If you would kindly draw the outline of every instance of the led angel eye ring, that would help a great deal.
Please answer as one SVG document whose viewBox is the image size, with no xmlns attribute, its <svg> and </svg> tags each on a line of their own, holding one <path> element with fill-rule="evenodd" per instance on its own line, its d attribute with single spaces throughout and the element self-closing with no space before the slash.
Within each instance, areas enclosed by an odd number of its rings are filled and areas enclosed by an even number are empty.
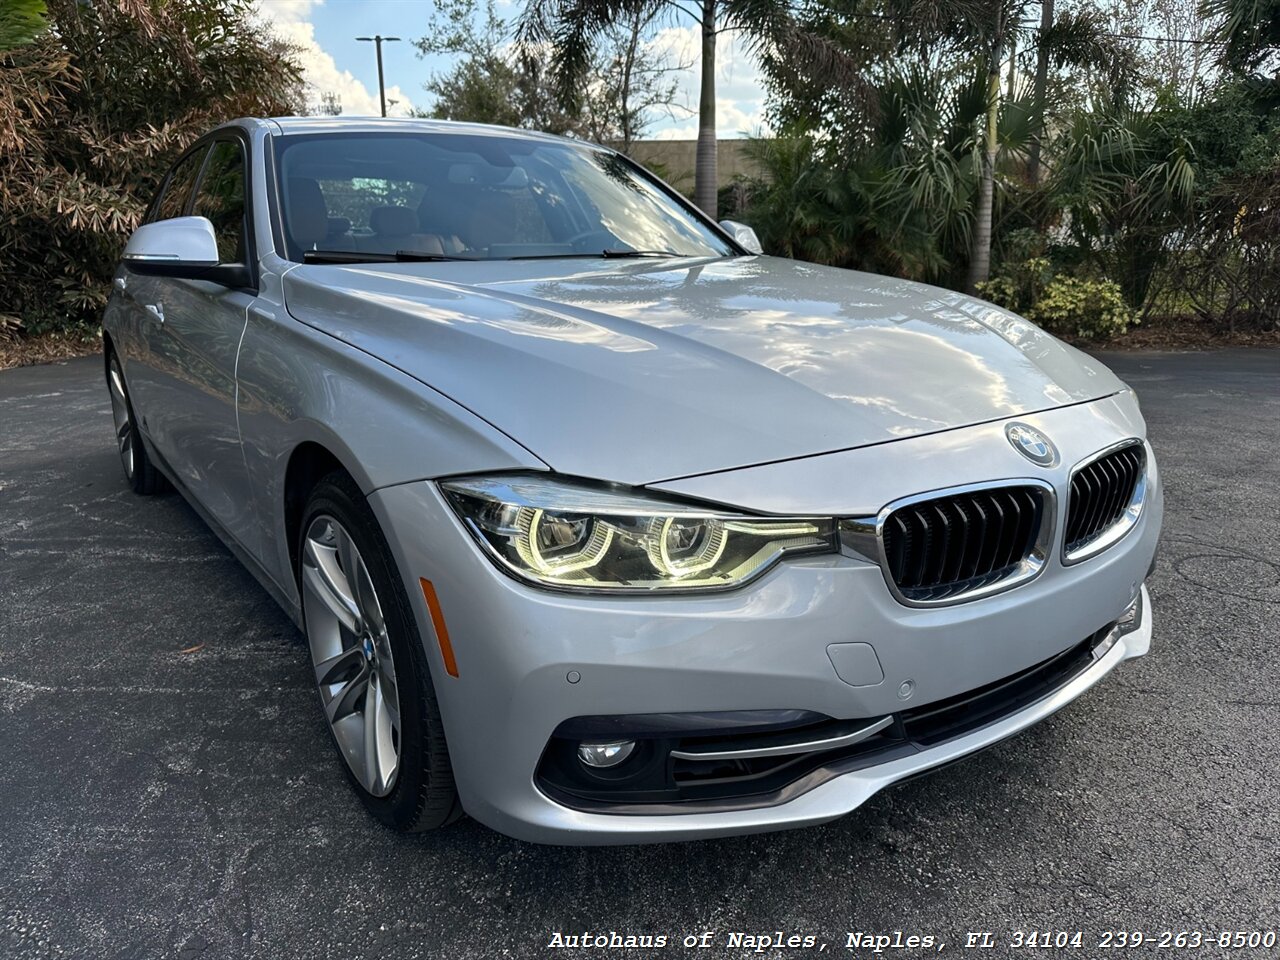
<svg viewBox="0 0 1280 960">
<path fill-rule="evenodd" d="M 723 556 L 727 543 L 727 532 L 722 521 L 709 518 L 693 522 L 704 528 L 701 532 L 701 541 L 695 553 L 686 557 L 672 557 L 670 539 L 678 524 L 689 525 L 690 521 L 681 518 L 655 517 L 650 521 L 645 541 L 646 551 L 652 564 L 659 572 L 672 577 L 684 577 L 703 572 L 715 566 Z"/>
<path fill-rule="evenodd" d="M 546 514 L 545 510 L 523 507 L 517 513 L 516 524 L 518 532 L 515 542 L 516 550 L 520 557 L 530 568 L 543 575 L 557 575 L 579 571 L 590 568 L 600 561 L 610 547 L 613 537 L 613 529 L 593 519 L 590 535 L 580 549 L 567 555 L 555 557 L 544 557 L 538 544 L 538 529 Z"/>
</svg>

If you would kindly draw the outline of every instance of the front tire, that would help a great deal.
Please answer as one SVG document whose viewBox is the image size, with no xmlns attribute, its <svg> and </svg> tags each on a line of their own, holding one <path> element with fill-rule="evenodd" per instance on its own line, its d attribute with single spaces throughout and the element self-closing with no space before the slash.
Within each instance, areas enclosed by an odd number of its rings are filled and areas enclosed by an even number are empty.
<svg viewBox="0 0 1280 960">
<path fill-rule="evenodd" d="M 304 509 L 297 552 L 305 627 L 322 708 L 348 776 L 368 810 L 383 823 L 402 831 L 422 831 L 457 820 L 461 814 L 435 693 L 409 601 L 380 527 L 359 489 L 346 473 L 334 472 L 317 483 Z"/>
<path fill-rule="evenodd" d="M 137 421 L 123 376 L 122 367 L 113 349 L 107 356 L 107 376 L 117 445 L 122 467 L 127 481 L 135 493 L 148 496 L 164 492 L 167 488 L 167 481 L 154 465 L 137 430 Z"/>
</svg>

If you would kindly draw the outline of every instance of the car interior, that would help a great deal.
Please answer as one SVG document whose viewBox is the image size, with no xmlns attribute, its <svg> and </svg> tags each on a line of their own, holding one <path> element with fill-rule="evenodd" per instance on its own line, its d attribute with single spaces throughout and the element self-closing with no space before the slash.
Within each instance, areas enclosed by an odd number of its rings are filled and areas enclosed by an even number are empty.
<svg viewBox="0 0 1280 960">
<path fill-rule="evenodd" d="M 346 141 L 340 160 L 318 148 L 324 144 L 304 142 L 288 148 L 282 185 L 289 245 L 295 251 L 315 250 L 393 254 L 402 251 L 463 258 L 500 258 L 570 254 L 582 247 L 616 245 L 622 242 L 609 231 L 583 230 L 582 225 L 598 222 L 599 215 L 581 208 L 590 201 L 573 191 L 549 165 L 535 157 L 439 151 L 420 141 L 397 138 L 393 151 L 385 149 L 386 141 Z"/>
<path fill-rule="evenodd" d="M 361 259 L 518 259 L 607 256 L 725 256 L 732 252 L 715 229 L 700 221 L 690 207 L 619 155 L 564 142 L 489 134 L 354 134 L 340 136 L 319 134 L 283 137 L 276 146 L 277 179 L 289 259 L 346 262 Z"/>
</svg>

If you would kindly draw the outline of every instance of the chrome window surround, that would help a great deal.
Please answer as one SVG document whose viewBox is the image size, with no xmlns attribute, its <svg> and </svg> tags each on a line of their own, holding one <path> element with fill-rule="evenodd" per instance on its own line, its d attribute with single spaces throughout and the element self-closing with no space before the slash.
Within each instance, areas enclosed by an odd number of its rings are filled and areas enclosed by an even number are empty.
<svg viewBox="0 0 1280 960">
<path fill-rule="evenodd" d="M 1111 445 L 1090 455 L 1072 466 L 1068 479 L 1066 509 L 1063 516 L 1070 516 L 1070 496 L 1071 482 L 1078 472 L 1098 460 L 1118 450 L 1136 446 L 1143 448 L 1143 469 L 1139 475 L 1129 502 L 1119 520 L 1083 546 L 1071 552 L 1066 551 L 1065 532 L 1061 560 L 1064 566 L 1076 564 L 1092 557 L 1114 546 L 1136 526 L 1145 504 L 1148 485 L 1148 468 L 1149 460 L 1143 439 L 1131 438 Z"/>
<path fill-rule="evenodd" d="M 1043 572 L 1050 554 L 1057 527 L 1057 499 L 1055 487 L 1042 479 L 1026 477 L 983 482 L 937 489 L 901 498 L 884 506 L 875 517 L 842 519 L 838 525 L 842 551 L 877 564 L 891 593 L 900 604 L 912 607 L 942 607 L 995 595 L 1031 581 Z M 895 510 L 921 502 L 954 495 L 973 493 L 1016 486 L 1038 487 L 1042 495 L 1042 510 L 1039 530 L 1031 552 L 1019 562 L 1012 573 L 1002 578 L 942 599 L 934 600 L 912 600 L 903 595 L 891 575 L 884 544 L 883 531 L 887 519 Z"/>
</svg>

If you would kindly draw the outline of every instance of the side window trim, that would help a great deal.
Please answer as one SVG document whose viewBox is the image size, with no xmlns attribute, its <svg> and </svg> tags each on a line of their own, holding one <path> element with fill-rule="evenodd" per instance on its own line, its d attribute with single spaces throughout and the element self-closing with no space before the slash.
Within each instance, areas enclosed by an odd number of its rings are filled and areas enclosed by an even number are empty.
<svg viewBox="0 0 1280 960">
<path fill-rule="evenodd" d="M 185 203 L 183 207 L 183 216 L 189 216 L 193 214 L 196 198 L 203 184 L 204 177 L 220 137 L 208 137 L 201 143 L 205 151 L 199 168 L 193 181 Z"/>
<path fill-rule="evenodd" d="M 202 138 L 191 145 L 177 158 L 165 174 L 150 203 L 144 213 L 142 224 L 154 222 L 176 173 L 179 169 L 191 156 L 199 151 L 206 151 L 200 165 L 200 169 L 192 183 L 192 188 L 184 200 L 182 208 L 183 216 L 189 209 L 194 193 L 194 185 L 198 180 L 208 158 L 208 141 Z"/>
<path fill-rule="evenodd" d="M 611 154 L 629 168 L 633 174 L 647 183 L 659 193 L 667 197 L 679 206 L 695 220 L 710 228 L 712 235 L 726 243 L 738 255 L 747 255 L 751 253 L 722 227 L 716 219 L 705 212 L 694 203 L 627 155 L 617 150 L 605 147 L 596 147 L 595 149 Z"/>
<path fill-rule="evenodd" d="M 275 137 L 268 132 L 262 143 L 266 191 L 266 209 L 275 255 L 283 259 L 287 259 L 287 244 L 284 236 L 281 212 L 282 200 L 279 190 L 279 182 L 276 174 Z"/>
<path fill-rule="evenodd" d="M 221 142 L 236 143 L 240 147 L 244 184 L 244 207 L 242 215 L 242 242 L 246 261 L 245 265 L 249 271 L 251 282 L 248 289 L 256 295 L 259 281 L 254 220 L 252 164 L 253 155 L 249 138 L 240 129 L 220 130 L 201 141 L 207 150 L 187 201 L 186 210 L 187 216 L 192 214 L 209 164 L 213 157 L 217 144 Z"/>
</svg>

